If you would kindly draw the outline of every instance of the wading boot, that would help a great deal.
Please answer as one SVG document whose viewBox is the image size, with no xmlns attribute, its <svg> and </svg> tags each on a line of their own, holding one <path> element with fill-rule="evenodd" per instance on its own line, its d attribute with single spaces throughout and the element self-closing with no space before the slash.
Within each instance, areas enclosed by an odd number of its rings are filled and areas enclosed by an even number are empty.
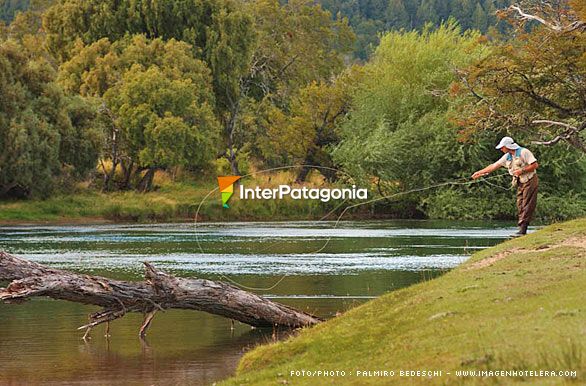
<svg viewBox="0 0 586 386">
<path fill-rule="evenodd" d="M 519 228 L 518 232 L 517 232 L 514 234 L 510 236 L 514 238 L 519 237 L 526 235 L 527 233 L 528 224 L 522 224 Z"/>
</svg>

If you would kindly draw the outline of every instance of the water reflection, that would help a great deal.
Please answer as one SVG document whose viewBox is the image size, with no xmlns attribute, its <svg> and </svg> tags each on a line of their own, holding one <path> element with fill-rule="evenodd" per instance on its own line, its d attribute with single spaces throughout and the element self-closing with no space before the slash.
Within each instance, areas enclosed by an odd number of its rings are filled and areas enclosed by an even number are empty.
<svg viewBox="0 0 586 386">
<path fill-rule="evenodd" d="M 177 275 L 222 280 L 228 278 L 249 287 L 268 288 L 279 282 L 278 286 L 259 293 L 278 301 L 327 318 L 389 291 L 437 276 L 465 260 L 471 252 L 497 243 L 515 229 L 501 224 L 473 224 L 377 221 L 373 222 L 342 222 L 336 230 L 331 223 L 292 222 L 282 223 L 199 224 L 197 238 L 192 224 L 0 227 L 0 249 L 52 266 L 125 280 L 142 280 L 142 261 L 148 261 Z M 0 384 L 44 383 L 61 384 L 208 384 L 231 375 L 244 350 L 276 338 L 271 330 L 255 330 L 237 322 L 233 331 L 229 320 L 199 312 L 172 310 L 156 314 L 146 342 L 137 338 L 142 315 L 130 314 L 112 323 L 110 340 L 103 337 L 103 328 L 95 328 L 91 342 L 83 343 L 77 330 L 97 308 L 47 299 L 34 299 L 24 305 L 0 305 Z M 328 239 L 327 247 L 320 250 Z"/>
</svg>

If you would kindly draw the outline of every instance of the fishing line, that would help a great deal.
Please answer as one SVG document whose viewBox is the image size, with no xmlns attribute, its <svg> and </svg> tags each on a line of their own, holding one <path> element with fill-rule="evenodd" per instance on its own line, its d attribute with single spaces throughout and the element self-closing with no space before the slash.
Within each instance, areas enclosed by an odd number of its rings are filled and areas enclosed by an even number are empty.
<svg viewBox="0 0 586 386">
<path fill-rule="evenodd" d="M 509 187 L 504 187 L 500 185 L 495 184 L 485 180 L 482 182 L 484 182 L 489 185 L 497 188 L 502 190 L 509 191 L 512 189 Z M 505 175 L 504 173 L 503 176 Z"/>
<path fill-rule="evenodd" d="M 241 176 L 241 179 L 247 177 L 259 174 L 267 173 L 272 171 L 283 170 L 302 167 L 320 169 L 334 171 L 347 176 L 350 181 L 355 181 L 350 174 L 335 168 L 322 166 L 302 164 L 300 165 L 294 165 L 277 167 L 251 173 Z M 288 275 L 286 274 L 278 280 L 275 284 L 270 287 L 264 288 L 250 287 L 237 282 L 220 272 L 219 276 L 239 287 L 250 290 L 269 291 L 279 285 Z M 211 190 L 203 199 L 199 204 L 194 219 L 196 242 L 201 253 L 205 253 L 202 248 L 199 239 L 197 228 L 199 212 L 203 204 L 211 194 L 220 189 L 218 187 Z M 347 200 L 345 200 L 319 220 L 320 222 L 341 207 Z M 265 250 L 269 249 L 274 245 L 269 245 Z M 281 244 L 282 242 L 275 244 L 277 245 Z"/>
<path fill-rule="evenodd" d="M 483 182 L 504 189 L 506 189 L 502 187 L 488 182 L 487 180 L 508 176 L 508 174 L 499 174 L 489 177 L 485 177 L 481 179 L 471 180 L 467 177 L 463 177 L 458 179 L 428 186 L 382 196 L 345 207 L 335 221 L 333 229 L 336 229 L 341 219 L 348 210 L 354 208 L 364 205 L 374 203 L 382 200 L 386 200 L 411 193 L 420 192 L 446 186 L 459 186 L 471 185 L 479 182 Z M 242 176 L 242 178 L 271 171 L 288 169 L 302 167 L 307 167 L 337 171 L 341 172 L 353 180 L 351 176 L 344 172 L 334 168 L 311 165 L 293 165 L 273 168 L 255 172 Z M 289 275 L 285 274 L 276 282 L 272 286 L 263 288 L 247 286 L 232 279 L 225 275 L 220 273 L 219 276 L 241 288 L 250 290 L 265 291 L 270 291 L 279 285 Z M 219 189 L 219 187 L 210 191 L 203 199 L 198 206 L 195 216 L 194 222 L 196 234 L 196 242 L 201 253 L 205 253 L 200 243 L 197 228 L 199 213 L 202 205 L 210 195 Z M 304 253 L 307 254 L 314 254 L 323 251 L 330 243 L 332 236 L 329 236 L 322 247 L 314 251 Z M 345 200 L 317 221 L 321 221 L 328 217 L 343 205 L 348 200 Z M 260 251 L 265 251 L 276 245 L 282 244 L 282 242 L 270 245 L 265 249 Z"/>
<path fill-rule="evenodd" d="M 348 206 L 344 209 L 338 217 L 335 223 L 333 228 L 336 229 L 341 219 L 346 212 L 350 209 L 358 207 L 364 205 L 374 203 L 379 201 L 396 197 L 402 195 L 410 194 L 411 193 L 420 192 L 436 188 L 445 186 L 462 185 L 470 185 L 481 181 L 482 180 L 469 180 L 469 177 L 462 177 L 462 178 L 451 181 L 440 183 L 425 187 L 412 189 L 404 192 L 399 192 L 392 194 L 379 197 L 373 199 Z M 331 240 L 331 235 L 321 248 L 311 253 L 318 253 L 325 249 Z M 507 174 L 500 174 L 489 177 L 485 177 L 482 181 L 489 179 L 494 178 L 505 176 Z"/>
<path fill-rule="evenodd" d="M 350 199 L 344 199 L 340 204 L 335 207 L 330 211 L 326 214 L 317 220 L 315 221 L 320 222 L 324 220 L 334 213 L 348 201 Z M 280 245 L 284 242 L 280 241 L 273 244 L 269 244 L 266 248 L 259 249 L 258 252 L 265 252 L 267 251 L 274 246 Z"/>
</svg>

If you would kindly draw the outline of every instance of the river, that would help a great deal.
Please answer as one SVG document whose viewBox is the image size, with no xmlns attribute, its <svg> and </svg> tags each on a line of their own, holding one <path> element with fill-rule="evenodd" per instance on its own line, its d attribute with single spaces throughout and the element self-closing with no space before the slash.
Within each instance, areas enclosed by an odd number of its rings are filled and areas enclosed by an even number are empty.
<svg viewBox="0 0 586 386">
<path fill-rule="evenodd" d="M 142 261 L 150 261 L 157 267 L 180 276 L 230 281 L 275 300 L 327 318 L 387 292 L 438 276 L 465 261 L 473 252 L 499 243 L 516 229 L 507 224 L 486 222 L 480 223 L 424 221 L 349 221 L 336 224 L 332 222 L 222 223 L 195 224 L 191 223 L 173 224 L 44 226 L 0 226 L 0 249 L 21 257 L 63 269 L 127 280 L 142 280 Z M 84 342 L 76 329 L 87 321 L 87 315 L 99 308 L 60 301 L 36 298 L 22 305 L 0 305 L 0 384 L 81 384 L 85 385 L 136 384 L 209 384 L 232 375 L 242 353 L 256 345 L 278 339 L 271 330 L 255 329 L 237 322 L 233 331 L 229 320 L 201 312 L 172 310 L 157 314 L 145 340 L 137 338 L 142 315 L 130 314 L 112 323 L 110 339 L 105 339 L 102 325 L 93 331 L 91 340 Z"/>
</svg>

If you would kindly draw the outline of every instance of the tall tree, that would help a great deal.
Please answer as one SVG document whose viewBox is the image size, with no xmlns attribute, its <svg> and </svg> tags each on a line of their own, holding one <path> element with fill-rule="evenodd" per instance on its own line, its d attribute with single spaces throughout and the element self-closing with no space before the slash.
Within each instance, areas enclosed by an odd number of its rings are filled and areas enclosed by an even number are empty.
<svg viewBox="0 0 586 386">
<path fill-rule="evenodd" d="M 156 2 L 148 0 L 125 0 L 119 1 L 87 0 L 61 0 L 46 12 L 44 20 L 44 27 L 47 32 L 48 48 L 63 61 L 71 57 L 78 38 L 85 44 L 90 44 L 104 37 L 114 41 L 121 38 L 126 34 L 142 33 L 148 38 L 175 39 L 185 41 L 192 46 L 195 57 L 204 61 L 212 71 L 212 81 L 215 98 L 215 112 L 223 127 L 224 139 L 235 174 L 237 170 L 233 152 L 235 141 L 233 133 L 241 108 L 242 80 L 250 70 L 252 54 L 255 42 L 254 19 L 246 9 L 247 5 L 235 0 L 199 0 Z"/>
<path fill-rule="evenodd" d="M 85 44 L 90 44 L 104 37 L 114 41 L 128 34 L 142 34 L 151 39 L 157 38 L 182 40 L 190 44 L 197 58 L 204 60 L 213 71 L 215 92 L 219 105 L 227 105 L 237 92 L 238 79 L 248 66 L 254 37 L 252 18 L 242 10 L 242 5 L 236 0 L 198 0 L 157 2 L 148 0 L 124 0 L 120 1 L 108 0 L 61 0 L 45 13 L 43 26 L 47 33 L 47 44 L 51 52 L 62 61 L 69 59 L 78 39 Z"/>
<path fill-rule="evenodd" d="M 350 110 L 353 91 L 363 75 L 362 66 L 352 66 L 338 76 L 329 81 L 314 81 L 300 90 L 298 94 L 292 100 L 290 112 L 287 116 L 282 110 L 275 108 L 268 114 L 267 119 L 269 123 L 266 133 L 259 145 L 265 157 L 270 160 L 282 160 L 288 164 L 304 165 L 300 170 L 296 178 L 298 182 L 304 181 L 313 166 L 321 166 L 333 169 L 317 168 L 327 179 L 332 180 L 336 177 L 334 165 L 328 150 L 339 142 L 341 124 Z"/>
<path fill-rule="evenodd" d="M 472 25 L 482 31 L 486 31 L 488 27 L 488 16 L 486 12 L 480 3 L 477 3 L 475 9 L 475 10 L 472 16 Z"/>
<path fill-rule="evenodd" d="M 508 7 L 511 2 L 510 0 L 387 0 L 382 8 L 379 2 L 347 0 L 319 0 L 318 2 L 335 15 L 339 13 L 348 18 L 357 36 L 354 53 L 359 59 L 367 59 L 372 51 L 369 46 L 378 44 L 378 37 L 381 32 L 404 29 L 408 30 L 415 29 L 422 30 L 431 23 L 434 29 L 451 18 L 456 20 L 464 30 L 469 29 L 477 29 L 486 34 L 490 27 L 503 34 L 507 29 L 507 24 L 500 21 L 496 16 L 496 10 Z"/>
<path fill-rule="evenodd" d="M 333 151 L 334 160 L 353 176 L 367 183 L 373 179 L 388 189 L 401 190 L 433 183 L 447 178 L 448 170 L 456 174 L 461 173 L 461 165 L 465 163 L 464 153 L 456 141 L 456 129 L 449 123 L 447 115 L 449 108 L 448 90 L 455 77 L 453 69 L 485 56 L 487 52 L 480 43 L 478 34 L 461 34 L 461 30 L 453 24 L 447 24 L 435 31 L 402 33 L 392 32 L 384 35 L 373 57 L 365 67 L 361 82 L 356 87 L 348 120 L 342 125 L 341 142 Z"/>
<path fill-rule="evenodd" d="M 403 0 L 390 0 L 387 7 L 385 17 L 386 21 L 386 25 L 388 29 L 392 28 L 399 29 L 410 29 L 411 25 L 411 21 L 404 4 Z"/>
<path fill-rule="evenodd" d="M 84 176 L 94 168 L 99 152 L 102 134 L 94 127 L 95 110 L 81 99 L 76 97 L 66 97 L 59 86 L 55 83 L 55 72 L 43 52 L 36 47 L 31 48 L 14 40 L 0 41 L 0 108 L 0 197 L 10 196 L 23 197 L 34 195 L 47 196 L 55 186 L 55 178 L 69 172 L 71 178 Z"/>
<path fill-rule="evenodd" d="M 108 139 L 104 155 L 112 161 L 112 168 L 108 170 L 103 166 L 105 190 L 110 189 L 113 176 L 118 164 L 122 167 L 125 175 L 120 187 L 129 188 L 133 174 L 137 180 L 141 172 L 146 172 L 136 187 L 141 191 L 151 190 L 153 174 L 157 170 L 180 165 L 192 168 L 203 166 L 216 155 L 219 130 L 217 121 L 214 115 L 214 98 L 210 71 L 204 62 L 193 57 L 191 45 L 172 39 L 166 42 L 159 38 L 151 41 L 141 34 L 112 42 L 105 38 L 87 46 L 80 45 L 75 51 L 72 58 L 60 67 L 59 81 L 68 92 L 77 93 L 94 100 L 98 104 L 107 127 Z"/>
<path fill-rule="evenodd" d="M 584 134 L 586 127 L 586 62 L 584 54 L 586 50 L 586 24 L 580 19 L 580 15 L 565 3 L 556 14 L 541 13 L 529 14 L 519 7 L 510 7 L 509 18 L 516 26 L 517 39 L 498 44 L 492 56 L 471 66 L 461 73 L 463 92 L 470 94 L 471 102 L 462 107 L 463 124 L 466 132 L 481 130 L 493 130 L 531 134 L 535 142 L 550 145 L 563 141 L 586 153 L 586 141 Z M 534 23 L 533 28 L 525 28 L 526 21 Z"/>
<path fill-rule="evenodd" d="M 15 15 L 19 12 L 25 11 L 29 6 L 30 0 L 0 0 L 0 21 L 5 21 L 3 22 L 8 23 L 12 21 Z"/>
<path fill-rule="evenodd" d="M 228 110 L 224 134 L 227 139 L 226 157 L 230 162 L 233 173 L 238 173 L 237 157 L 239 152 L 248 147 L 262 156 L 262 152 L 257 147 L 257 138 L 271 129 L 269 121 L 262 118 L 275 109 L 281 109 L 287 115 L 290 101 L 297 91 L 312 81 L 325 80 L 337 73 L 343 68 L 344 53 L 350 53 L 353 35 L 345 20 L 332 20 L 330 14 L 309 0 L 293 0 L 282 6 L 275 0 L 257 0 L 249 3 L 250 11 L 254 15 L 258 39 L 248 71 L 240 79 L 240 94 Z"/>
</svg>

